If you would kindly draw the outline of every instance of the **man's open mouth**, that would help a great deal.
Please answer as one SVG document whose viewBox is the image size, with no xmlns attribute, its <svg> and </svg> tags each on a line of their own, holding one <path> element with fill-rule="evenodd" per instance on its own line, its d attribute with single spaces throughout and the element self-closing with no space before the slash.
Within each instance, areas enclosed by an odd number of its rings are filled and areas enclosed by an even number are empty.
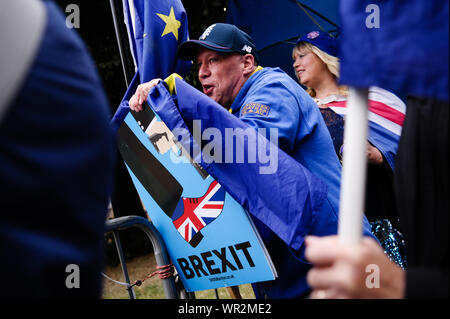
<svg viewBox="0 0 450 319">
<path fill-rule="evenodd" d="M 214 88 L 212 85 L 203 85 L 203 90 L 204 94 L 205 94 L 209 96 L 212 92 Z"/>
</svg>

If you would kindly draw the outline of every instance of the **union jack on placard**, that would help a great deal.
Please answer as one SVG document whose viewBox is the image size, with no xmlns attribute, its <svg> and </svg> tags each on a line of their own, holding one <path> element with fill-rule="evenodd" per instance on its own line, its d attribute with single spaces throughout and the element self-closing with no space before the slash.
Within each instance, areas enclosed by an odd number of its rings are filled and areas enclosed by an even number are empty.
<svg viewBox="0 0 450 319">
<path fill-rule="evenodd" d="M 172 217 L 173 223 L 175 227 L 183 238 L 195 248 L 204 236 L 199 231 L 213 221 L 220 215 L 223 209 L 224 205 L 225 191 L 217 181 L 213 181 L 204 195 L 198 198 L 188 198 L 182 197 L 179 202 Z"/>
</svg>

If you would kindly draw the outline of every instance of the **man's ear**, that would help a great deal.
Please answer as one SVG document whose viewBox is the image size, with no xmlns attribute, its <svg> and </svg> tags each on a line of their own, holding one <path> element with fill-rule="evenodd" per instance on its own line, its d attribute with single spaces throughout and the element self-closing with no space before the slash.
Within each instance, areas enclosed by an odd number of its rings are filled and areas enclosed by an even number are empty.
<svg viewBox="0 0 450 319">
<path fill-rule="evenodd" d="M 256 64 L 254 56 L 251 54 L 245 54 L 243 57 L 244 72 L 244 76 L 246 76 L 252 74 L 256 67 Z"/>
</svg>

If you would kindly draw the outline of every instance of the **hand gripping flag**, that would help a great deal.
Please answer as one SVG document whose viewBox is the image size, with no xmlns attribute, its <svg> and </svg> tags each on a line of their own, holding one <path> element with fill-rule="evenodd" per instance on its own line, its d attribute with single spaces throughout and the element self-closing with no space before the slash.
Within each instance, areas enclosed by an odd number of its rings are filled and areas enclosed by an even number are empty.
<svg viewBox="0 0 450 319">
<path fill-rule="evenodd" d="M 294 249 L 299 249 L 303 242 L 304 237 L 309 233 L 312 223 L 313 213 L 319 211 L 327 193 L 327 187 L 325 183 L 292 158 L 266 139 L 255 130 L 228 112 L 214 101 L 179 78 L 174 78 L 175 94 L 173 95 L 167 90 L 165 82 L 161 82 L 150 92 L 148 101 L 152 108 L 172 131 L 185 130 L 191 132 L 188 137 L 179 142 L 187 149 L 194 149 L 192 156 L 234 199 L 259 221 L 266 225 L 287 244 Z M 250 144 L 256 144 L 258 151 L 266 152 L 272 160 L 278 162 L 278 169 L 272 174 L 261 174 L 261 168 L 267 165 L 257 158 L 255 163 L 244 163 L 211 161 L 207 154 L 199 152 L 201 148 L 199 139 L 193 132 L 200 128 L 203 132 L 208 128 L 214 128 L 223 133 L 212 141 L 217 147 L 216 151 L 226 153 L 225 144 L 226 128 L 240 129 L 248 134 L 235 134 L 236 145 L 244 146 L 244 154 Z M 268 234 L 263 227 L 258 227 L 261 235 L 265 239 Z M 181 233 L 186 236 L 185 229 L 181 229 Z M 181 220 L 176 224 L 181 226 Z"/>
</svg>

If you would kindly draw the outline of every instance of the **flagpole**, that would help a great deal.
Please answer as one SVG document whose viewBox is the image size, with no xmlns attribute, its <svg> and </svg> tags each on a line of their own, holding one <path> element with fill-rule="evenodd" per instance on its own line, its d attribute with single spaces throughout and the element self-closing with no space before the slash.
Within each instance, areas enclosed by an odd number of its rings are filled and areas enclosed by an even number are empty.
<svg viewBox="0 0 450 319">
<path fill-rule="evenodd" d="M 136 215 L 143 217 L 147 217 L 147 214 L 143 207 L 139 196 L 134 186 L 131 178 L 120 154 L 117 151 L 117 156 L 115 172 L 115 182 L 111 197 L 111 203 L 115 218 L 123 216 Z M 134 68 L 131 64 L 129 57 L 126 53 L 127 47 L 123 46 L 128 40 L 127 34 L 125 30 L 125 26 L 119 23 L 120 16 L 118 12 L 122 7 L 119 0 L 110 0 L 110 4 L 117 42 L 121 59 L 125 83 L 127 89 L 134 75 Z"/>
<path fill-rule="evenodd" d="M 347 243 L 358 243 L 362 237 L 362 228 L 365 194 L 367 163 L 368 105 L 368 89 L 357 89 L 350 87 L 347 105 L 347 113 L 345 119 L 343 153 L 343 163 L 339 215 L 339 223 L 338 236 L 341 241 Z"/>
</svg>

